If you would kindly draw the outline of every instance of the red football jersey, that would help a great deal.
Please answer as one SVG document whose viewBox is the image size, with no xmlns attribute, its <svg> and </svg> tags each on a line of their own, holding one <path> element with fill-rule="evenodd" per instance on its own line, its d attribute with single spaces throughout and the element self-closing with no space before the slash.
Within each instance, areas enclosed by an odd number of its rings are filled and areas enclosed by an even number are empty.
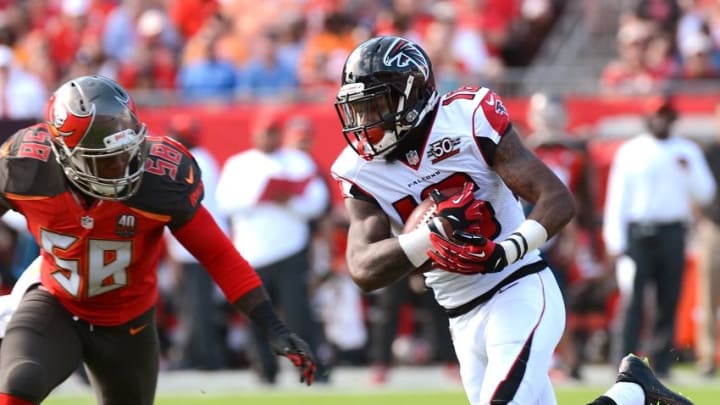
<svg viewBox="0 0 720 405">
<path fill-rule="evenodd" d="M 537 156 L 551 169 L 570 190 L 571 192 L 576 193 L 583 176 L 583 169 L 586 164 L 586 158 L 584 153 L 580 150 L 564 144 L 556 143 L 558 144 L 548 144 L 537 147 L 534 151 Z"/>
<path fill-rule="evenodd" d="M 97 325 L 115 325 L 124 323 L 148 310 L 156 301 L 158 293 L 156 268 L 160 257 L 164 226 L 176 229 L 189 221 L 200 206 L 203 190 L 199 169 L 189 152 L 177 142 L 165 137 L 149 137 L 147 141 L 148 157 L 140 190 L 131 198 L 123 202 L 96 200 L 88 207 L 67 180 L 50 147 L 51 138 L 45 126 L 41 124 L 20 131 L 11 137 L 0 150 L 0 202 L 5 206 L 18 211 L 26 217 L 29 229 L 40 247 L 43 259 L 40 281 L 68 310 L 82 319 Z"/>
</svg>

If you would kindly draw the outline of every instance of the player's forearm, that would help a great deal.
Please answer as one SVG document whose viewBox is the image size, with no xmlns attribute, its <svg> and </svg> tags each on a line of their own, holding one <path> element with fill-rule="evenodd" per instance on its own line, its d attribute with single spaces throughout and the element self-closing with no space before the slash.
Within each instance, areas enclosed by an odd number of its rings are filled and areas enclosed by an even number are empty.
<svg viewBox="0 0 720 405">
<path fill-rule="evenodd" d="M 366 246 L 362 249 L 352 249 L 348 250 L 347 259 L 349 272 L 353 280 L 363 291 L 368 292 L 384 287 L 399 279 L 407 274 L 415 268 L 402 250 L 398 242 L 397 238 L 390 238 Z"/>
<path fill-rule="evenodd" d="M 274 310 L 267 294 L 263 286 L 259 286 L 243 295 L 233 303 L 233 306 L 247 317 L 269 336 L 287 331 L 287 327 L 277 316 Z"/>
<path fill-rule="evenodd" d="M 543 193 L 531 211 L 528 215 L 528 219 L 533 219 L 542 225 L 547 230 L 547 238 L 549 239 L 555 235 L 575 217 L 576 209 L 574 199 L 569 191 L 564 187 L 556 187 L 547 192 Z"/>
</svg>

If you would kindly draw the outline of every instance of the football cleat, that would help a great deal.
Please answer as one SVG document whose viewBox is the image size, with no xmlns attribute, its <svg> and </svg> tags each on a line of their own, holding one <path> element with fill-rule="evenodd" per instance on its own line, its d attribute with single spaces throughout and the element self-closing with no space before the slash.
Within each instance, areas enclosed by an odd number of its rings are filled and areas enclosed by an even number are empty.
<svg viewBox="0 0 720 405">
<path fill-rule="evenodd" d="M 619 371 L 616 382 L 630 382 L 640 385 L 645 394 L 645 401 L 646 405 L 693 405 L 693 402 L 663 385 L 654 374 L 646 359 L 642 359 L 634 354 L 629 354 L 621 360 Z"/>
</svg>

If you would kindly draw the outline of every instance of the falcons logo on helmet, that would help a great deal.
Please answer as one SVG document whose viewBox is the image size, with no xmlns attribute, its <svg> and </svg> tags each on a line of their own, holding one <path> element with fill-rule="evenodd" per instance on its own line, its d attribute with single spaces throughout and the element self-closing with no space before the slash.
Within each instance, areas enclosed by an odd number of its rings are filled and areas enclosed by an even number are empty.
<svg viewBox="0 0 720 405">
<path fill-rule="evenodd" d="M 383 62 L 386 66 L 403 68 L 412 64 L 418 67 L 427 80 L 429 73 L 429 65 L 427 60 L 419 48 L 409 41 L 404 39 L 397 39 L 393 45 L 388 50 L 383 58 Z"/>
</svg>

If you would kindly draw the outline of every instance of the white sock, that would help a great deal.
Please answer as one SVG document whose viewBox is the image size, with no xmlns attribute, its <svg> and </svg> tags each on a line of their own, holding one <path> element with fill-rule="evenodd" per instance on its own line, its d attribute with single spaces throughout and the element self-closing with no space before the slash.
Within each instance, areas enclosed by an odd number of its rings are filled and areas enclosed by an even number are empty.
<svg viewBox="0 0 720 405">
<path fill-rule="evenodd" d="M 603 395 L 612 399 L 618 405 L 645 405 L 645 395 L 643 390 L 640 385 L 629 382 L 618 382 L 609 388 Z"/>
</svg>

